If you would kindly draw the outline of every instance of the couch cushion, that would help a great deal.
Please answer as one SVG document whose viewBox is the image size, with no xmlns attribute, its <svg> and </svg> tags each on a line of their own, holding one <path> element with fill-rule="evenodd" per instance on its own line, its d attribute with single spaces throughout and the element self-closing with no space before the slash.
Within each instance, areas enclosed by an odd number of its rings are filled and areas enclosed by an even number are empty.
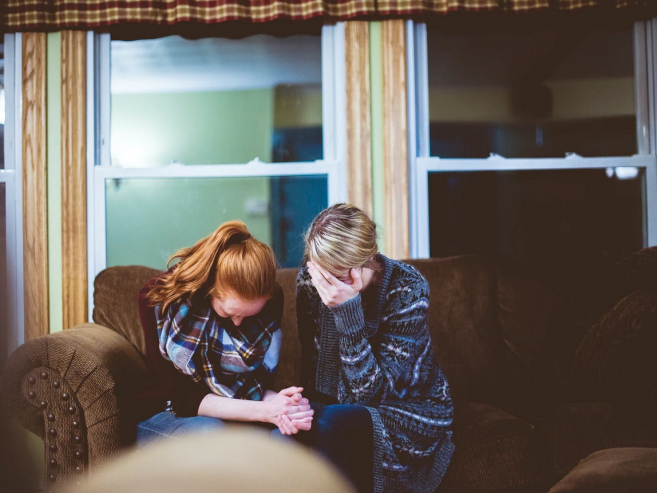
<svg viewBox="0 0 657 493">
<path fill-rule="evenodd" d="M 94 282 L 94 303 L 93 318 L 94 322 L 114 330 L 127 339 L 141 354 L 145 354 L 145 347 L 144 338 L 139 316 L 137 297 L 139 291 L 149 279 L 158 275 L 162 272 L 156 269 L 140 266 L 118 266 L 105 269 L 98 274 Z"/>
<path fill-rule="evenodd" d="M 630 293 L 621 300 L 591 328 L 581 341 L 576 354 L 578 368 L 589 384 L 593 384 L 604 398 L 617 401 L 642 399 L 651 388 L 657 387 L 657 363 L 655 357 L 657 348 L 657 289 L 642 289 Z"/>
<path fill-rule="evenodd" d="M 542 446 L 546 451 L 546 465 L 548 479 L 554 482 L 564 476 L 581 460 L 589 454 L 595 451 L 620 445 L 622 437 L 616 418 L 613 404 L 605 402 L 597 403 L 580 402 L 559 404 L 545 413 L 542 417 L 526 418 L 535 425 L 536 431 Z"/>
<path fill-rule="evenodd" d="M 435 354 L 449 381 L 453 396 L 458 399 L 469 400 L 488 400 L 499 382 L 497 368 L 501 337 L 497 322 L 495 283 L 495 273 L 491 265 L 481 256 L 462 256 L 442 259 L 407 260 L 419 270 L 430 284 L 431 296 L 429 311 L 429 323 Z"/>
<path fill-rule="evenodd" d="M 275 383 L 275 389 L 278 390 L 292 386 L 297 386 L 300 384 L 301 350 L 297 329 L 296 314 L 296 279 L 299 269 L 297 268 L 287 268 L 277 270 L 277 281 L 281 286 L 283 290 L 284 300 L 284 307 L 283 316 L 281 324 L 283 335 L 283 343 L 280 356 L 278 370 Z"/>
<path fill-rule="evenodd" d="M 437 492 L 489 492 L 520 488 L 526 488 L 538 485 L 542 479 L 538 444 L 532 425 L 507 413 L 496 407 L 485 403 L 457 401 L 455 405 L 454 434 L 455 451 L 446 475 Z"/>
<path fill-rule="evenodd" d="M 615 448 L 596 452 L 585 458 L 564 478 L 551 489 L 548 493 L 599 493 L 652 492 L 657 491 L 657 448 Z"/>
<path fill-rule="evenodd" d="M 497 283 L 497 296 L 498 320 L 503 344 L 500 353 L 500 379 L 509 400 L 530 398 L 537 394 L 539 398 L 546 395 L 547 386 L 554 387 L 557 379 L 550 372 L 550 366 L 545 363 L 544 347 L 550 328 L 553 315 L 559 306 L 560 300 L 553 292 L 542 283 L 508 269 L 498 268 Z"/>
</svg>

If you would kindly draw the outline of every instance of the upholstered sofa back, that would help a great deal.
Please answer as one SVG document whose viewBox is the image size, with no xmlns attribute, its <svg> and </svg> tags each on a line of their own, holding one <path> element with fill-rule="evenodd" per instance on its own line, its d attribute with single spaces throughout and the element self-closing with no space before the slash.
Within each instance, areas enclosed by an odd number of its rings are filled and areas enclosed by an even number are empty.
<svg viewBox="0 0 657 493">
<path fill-rule="evenodd" d="M 436 355 L 450 382 L 454 396 L 460 399 L 477 400 L 486 399 L 498 388 L 504 368 L 510 362 L 519 365 L 531 365 L 539 351 L 546 330 L 553 299 L 545 288 L 508 273 L 489 263 L 484 257 L 470 255 L 443 259 L 410 260 L 411 264 L 418 268 L 427 279 L 431 288 L 429 323 Z M 160 271 L 140 266 L 122 266 L 108 268 L 99 274 L 95 280 L 94 307 L 93 317 L 95 322 L 113 329 L 122 335 L 143 354 L 144 350 L 143 336 L 139 321 L 136 299 L 139 288 Z M 300 382 L 300 348 L 296 323 L 295 279 L 299 269 L 279 269 L 277 279 L 284 292 L 285 305 L 282 324 L 284 339 L 276 386 L 282 388 Z"/>
</svg>

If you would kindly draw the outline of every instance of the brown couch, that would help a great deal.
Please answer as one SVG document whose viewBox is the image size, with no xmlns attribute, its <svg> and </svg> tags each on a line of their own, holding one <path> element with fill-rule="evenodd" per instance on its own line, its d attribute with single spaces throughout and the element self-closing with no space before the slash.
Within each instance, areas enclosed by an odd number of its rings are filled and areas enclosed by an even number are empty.
<svg viewBox="0 0 657 493">
<path fill-rule="evenodd" d="M 655 434 L 632 414 L 637 408 L 632 400 L 622 380 L 646 368 L 632 369 L 623 351 L 615 355 L 616 372 L 596 362 L 595 355 L 608 349 L 604 342 L 612 326 L 612 350 L 618 351 L 613 312 L 623 320 L 629 319 L 622 302 L 650 307 L 633 319 L 633 345 L 652 344 L 657 328 L 655 279 L 634 263 L 624 267 L 624 282 L 609 282 L 610 289 L 600 290 L 600 282 L 594 281 L 597 291 L 585 290 L 589 302 L 555 290 L 479 256 L 409 261 L 423 273 L 431 285 L 430 326 L 437 356 L 449 380 L 455 401 L 454 437 L 456 452 L 439 492 L 545 491 L 592 451 L 619 445 L 643 445 L 655 443 Z M 130 396 L 148 374 L 142 359 L 144 343 L 136 305 L 136 292 L 157 270 L 133 266 L 108 268 L 95 279 L 93 318 L 95 322 L 37 339 L 20 347 L 9 359 L 2 376 L 2 392 L 11 412 L 23 426 L 45 439 L 45 469 L 46 485 L 57 485 L 116 456 L 134 440 L 135 426 Z M 295 318 L 295 279 L 298 269 L 281 269 L 277 276 L 285 294 L 284 339 L 277 384 L 280 388 L 299 383 L 300 349 Z M 657 252 L 653 248 L 639 260 L 657 266 Z M 610 379 L 622 388 L 620 396 L 605 383 Z M 580 285 L 569 281 L 570 292 L 581 292 Z"/>
</svg>

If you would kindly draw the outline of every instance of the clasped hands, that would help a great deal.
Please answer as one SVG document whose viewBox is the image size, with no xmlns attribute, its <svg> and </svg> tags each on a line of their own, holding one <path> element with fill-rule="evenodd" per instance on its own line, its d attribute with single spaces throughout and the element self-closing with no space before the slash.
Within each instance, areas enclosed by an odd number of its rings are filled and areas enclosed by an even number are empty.
<svg viewBox="0 0 657 493">
<path fill-rule="evenodd" d="M 278 392 L 268 391 L 265 395 L 264 400 L 268 407 L 268 412 L 267 421 L 277 426 L 282 435 L 292 435 L 302 431 L 307 431 L 311 429 L 314 411 L 311 408 L 308 399 L 303 397 L 301 393 L 304 389 L 301 387 L 289 387 Z"/>
</svg>

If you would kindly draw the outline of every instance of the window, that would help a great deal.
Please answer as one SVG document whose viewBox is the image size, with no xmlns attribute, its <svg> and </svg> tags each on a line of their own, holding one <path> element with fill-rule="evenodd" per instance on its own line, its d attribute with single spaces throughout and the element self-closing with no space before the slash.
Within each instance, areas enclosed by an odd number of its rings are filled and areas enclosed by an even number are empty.
<svg viewBox="0 0 657 493">
<path fill-rule="evenodd" d="M 23 319 L 22 244 L 21 226 L 22 216 L 19 204 L 21 203 L 21 170 L 20 156 L 15 150 L 20 139 L 19 107 L 15 102 L 20 100 L 20 65 L 15 62 L 20 59 L 20 34 L 5 35 L 0 45 L 0 292 L 0 367 L 4 362 L 8 355 L 23 342 Z"/>
<path fill-rule="evenodd" d="M 90 154 L 90 203 L 94 203 L 94 213 L 90 215 L 91 261 L 90 272 L 96 273 L 110 265 L 140 264 L 163 269 L 169 256 L 215 230 L 225 220 L 242 219 L 256 237 L 272 246 L 281 267 L 299 266 L 303 251 L 302 234 L 318 212 L 346 195 L 343 177 L 344 124 L 338 125 L 344 105 L 341 44 L 336 42 L 341 25 L 324 27 L 316 36 L 304 35 L 279 38 L 262 34 L 238 40 L 212 38 L 188 40 L 175 36 L 151 40 L 126 41 L 110 40 L 108 35 L 89 35 L 95 47 L 95 98 L 96 116 L 90 128 L 90 144 L 97 152 Z"/>
<path fill-rule="evenodd" d="M 8 354 L 8 342 L 6 338 L 9 331 L 9 322 L 7 319 L 7 302 L 8 282 L 7 269 L 8 265 L 7 260 L 7 223 L 6 218 L 7 214 L 6 193 L 6 183 L 0 181 L 0 364 L 4 363 L 5 359 Z"/>
<path fill-rule="evenodd" d="M 651 69 L 645 50 L 645 34 L 651 23 L 638 23 L 634 26 L 578 30 L 564 28 L 559 30 L 473 33 L 438 32 L 420 24 L 414 26 L 414 43 L 409 52 L 417 69 L 413 72 L 416 121 L 410 148 L 415 149 L 411 165 L 413 207 L 415 211 L 413 250 L 418 257 L 478 253 L 498 255 L 542 269 L 560 264 L 563 268 L 607 265 L 647 245 L 657 244 L 657 218 L 651 210 L 657 195 L 656 161 L 649 137 L 647 74 Z"/>
<path fill-rule="evenodd" d="M 594 31 L 582 30 L 511 32 L 498 32 L 460 35 L 439 33 L 431 30 L 427 31 L 429 91 L 430 155 L 445 158 L 488 158 L 491 152 L 510 158 L 564 157 L 568 152 L 584 156 L 630 156 L 637 152 L 633 49 L 633 29 L 629 28 Z"/>
</svg>

